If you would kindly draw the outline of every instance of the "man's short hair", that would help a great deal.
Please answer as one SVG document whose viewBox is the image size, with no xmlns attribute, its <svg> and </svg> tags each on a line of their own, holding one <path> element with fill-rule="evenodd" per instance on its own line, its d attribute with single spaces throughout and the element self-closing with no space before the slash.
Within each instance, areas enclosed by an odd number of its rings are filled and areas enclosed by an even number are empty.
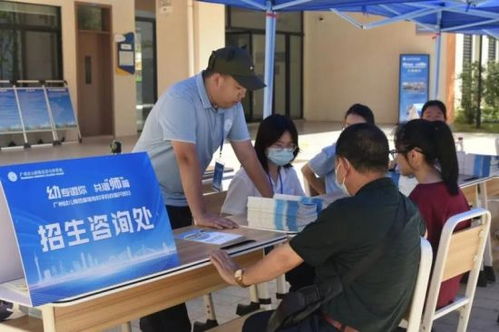
<svg viewBox="0 0 499 332">
<path fill-rule="evenodd" d="M 359 116 L 363 118 L 367 123 L 375 125 L 375 120 L 374 115 L 371 109 L 367 106 L 362 104 L 357 103 L 355 104 L 354 104 L 349 108 L 345 114 L 345 119 L 349 114 L 354 114 Z"/>
<path fill-rule="evenodd" d="M 336 145 L 336 156 L 346 158 L 356 170 L 362 173 L 372 171 L 385 173 L 388 169 L 389 157 L 389 147 L 387 138 L 383 132 L 376 126 L 368 123 L 361 123 L 352 125 L 344 129 L 340 135 Z"/>
</svg>

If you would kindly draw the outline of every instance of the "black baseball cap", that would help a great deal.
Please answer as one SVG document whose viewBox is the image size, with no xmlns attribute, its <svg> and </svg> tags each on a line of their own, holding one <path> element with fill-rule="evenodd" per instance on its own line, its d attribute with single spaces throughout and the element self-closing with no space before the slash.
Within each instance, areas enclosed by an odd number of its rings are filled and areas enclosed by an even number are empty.
<svg viewBox="0 0 499 332">
<path fill-rule="evenodd" d="M 231 76 L 246 89 L 252 91 L 260 89 L 266 86 L 262 80 L 255 74 L 254 67 L 250 54 L 244 49 L 232 46 L 227 46 L 213 51 L 209 59 L 207 70 Z"/>
</svg>

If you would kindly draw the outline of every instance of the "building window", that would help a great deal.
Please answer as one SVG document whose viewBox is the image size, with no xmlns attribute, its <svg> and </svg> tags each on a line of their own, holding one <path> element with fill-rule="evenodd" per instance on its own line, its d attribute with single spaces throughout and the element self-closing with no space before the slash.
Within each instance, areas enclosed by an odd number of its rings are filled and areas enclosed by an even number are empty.
<svg viewBox="0 0 499 332">
<path fill-rule="evenodd" d="M 101 32 L 110 31 L 108 15 L 107 14 L 107 9 L 105 8 L 93 6 L 81 6 L 78 12 L 78 29 L 80 30 Z"/>
<path fill-rule="evenodd" d="M 472 61 L 472 53 L 473 47 L 472 43 L 473 41 L 472 35 L 464 35 L 463 38 L 463 66 L 465 66 L 471 63 Z"/>
<path fill-rule="evenodd" d="M 157 99 L 157 82 L 156 49 L 156 21 L 154 17 L 136 17 L 136 70 L 135 74 L 136 80 L 136 95 L 137 127 L 138 131 L 142 131 L 146 119 Z"/>
<path fill-rule="evenodd" d="M 496 60 L 496 51 L 497 39 L 493 38 L 494 37 L 489 37 L 488 40 L 489 44 L 488 47 L 488 61 L 491 62 L 495 62 Z"/>
<path fill-rule="evenodd" d="M 286 115 L 295 119 L 303 117 L 302 107 L 302 97 L 303 91 L 302 87 L 303 55 L 303 16 L 301 12 L 290 12 L 288 13 L 279 13 L 276 28 L 277 32 L 276 37 L 274 75 L 273 108 L 272 112 Z M 260 11 L 254 11 L 231 7 L 227 7 L 226 16 L 226 44 L 230 45 L 247 48 L 252 56 L 255 63 L 255 71 L 263 78 L 264 73 L 265 35 L 265 13 Z M 258 90 L 254 92 L 249 92 L 242 101 L 247 121 L 251 122 L 260 121 L 263 116 L 263 90 Z"/>
<path fill-rule="evenodd" d="M 31 80 L 62 79 L 62 65 L 60 9 L 57 7 L 0 1 L 0 78 L 6 80 Z"/>
</svg>

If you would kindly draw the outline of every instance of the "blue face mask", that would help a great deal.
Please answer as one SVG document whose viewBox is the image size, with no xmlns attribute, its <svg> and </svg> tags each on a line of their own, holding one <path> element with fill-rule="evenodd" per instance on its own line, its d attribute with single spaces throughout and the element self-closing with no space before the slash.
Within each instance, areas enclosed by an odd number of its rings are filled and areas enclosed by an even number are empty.
<svg viewBox="0 0 499 332">
<path fill-rule="evenodd" d="M 294 149 L 288 148 L 268 148 L 266 152 L 266 155 L 269 160 L 275 164 L 279 166 L 283 166 L 288 164 L 293 160 L 294 156 Z"/>
<path fill-rule="evenodd" d="M 346 176 L 341 184 L 338 180 L 338 171 L 340 164 L 339 162 L 335 170 L 335 182 L 338 188 L 340 188 L 345 195 L 347 196 L 351 196 L 349 192 L 348 191 L 347 187 L 345 185 L 345 180 Z"/>
</svg>

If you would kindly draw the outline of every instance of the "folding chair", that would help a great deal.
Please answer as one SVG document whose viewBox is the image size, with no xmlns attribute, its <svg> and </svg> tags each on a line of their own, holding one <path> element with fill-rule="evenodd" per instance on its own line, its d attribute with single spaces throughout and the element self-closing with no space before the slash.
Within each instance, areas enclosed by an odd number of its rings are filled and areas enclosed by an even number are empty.
<svg viewBox="0 0 499 332">
<path fill-rule="evenodd" d="M 433 254 L 431 245 L 425 238 L 421 238 L 421 254 L 417 278 L 412 299 L 405 318 L 400 322 L 400 327 L 406 328 L 406 332 L 420 332 L 421 319 L 430 275 L 433 258 Z"/>
<path fill-rule="evenodd" d="M 481 208 L 477 208 L 454 216 L 448 219 L 444 226 L 440 240 L 439 245 L 424 311 L 421 331 L 426 332 L 430 332 L 434 321 L 435 320 L 455 310 L 459 311 L 459 320 L 457 331 L 461 332 L 465 332 L 467 327 L 474 297 L 486 242 L 490 227 L 491 217 L 489 211 Z M 469 275 L 464 296 L 458 296 L 454 302 L 437 310 L 436 306 L 439 294 L 441 283 L 469 271 Z M 472 226 L 458 231 L 454 233 L 456 226 L 462 221 L 475 219 L 480 218 L 473 221 Z"/>
<path fill-rule="evenodd" d="M 495 176 L 487 181 L 485 184 L 485 196 L 488 204 L 486 208 L 491 212 L 492 219 L 491 220 L 490 237 L 491 235 L 491 252 L 497 251 L 499 247 L 497 244 L 496 240 L 499 240 L 499 223 L 496 222 L 499 215 L 494 215 L 494 212 L 496 212 L 497 203 L 499 203 L 499 176 Z M 494 263 L 494 258 L 492 254 L 492 262 L 491 266 L 487 266 L 485 270 L 488 280 L 495 283 L 496 279 L 495 271 L 493 267 Z M 489 204 L 493 204 L 492 206 Z"/>
<path fill-rule="evenodd" d="M 498 202 L 499 200 L 499 177 L 494 177 L 486 183 L 487 195 L 489 202 L 492 201 Z M 494 229 L 491 225 L 491 231 L 495 235 L 498 240 L 499 238 L 499 229 Z M 497 154 L 499 155 L 499 138 L 496 139 Z M 497 323 L 499 323 L 499 314 L 497 318 Z"/>
</svg>

